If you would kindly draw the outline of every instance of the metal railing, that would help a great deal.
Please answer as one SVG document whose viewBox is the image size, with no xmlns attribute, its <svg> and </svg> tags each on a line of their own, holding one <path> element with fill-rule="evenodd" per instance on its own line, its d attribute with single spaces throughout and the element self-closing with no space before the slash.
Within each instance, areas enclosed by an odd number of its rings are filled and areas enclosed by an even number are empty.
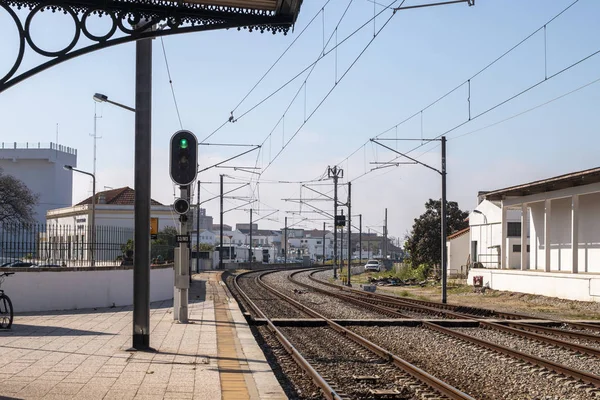
<svg viewBox="0 0 600 400">
<path fill-rule="evenodd" d="M 20 261 L 40 266 L 47 265 L 66 267 L 89 267 L 94 258 L 96 267 L 127 265 L 126 261 L 130 259 L 134 248 L 134 229 L 125 227 L 105 226 L 96 226 L 95 231 L 96 244 L 92 245 L 92 228 L 85 225 L 23 224 L 0 223 L 0 265 L 11 262 Z M 174 257 L 175 237 L 169 234 L 159 233 L 152 242 L 151 249 L 151 256 L 154 263 L 160 264 L 172 261 Z"/>
<path fill-rule="evenodd" d="M 51 142 L 47 143 L 41 142 L 25 142 L 21 143 L 17 142 L 0 142 L 1 149 L 40 149 L 55 150 L 63 152 L 74 155 L 77 155 L 77 149 Z"/>
</svg>

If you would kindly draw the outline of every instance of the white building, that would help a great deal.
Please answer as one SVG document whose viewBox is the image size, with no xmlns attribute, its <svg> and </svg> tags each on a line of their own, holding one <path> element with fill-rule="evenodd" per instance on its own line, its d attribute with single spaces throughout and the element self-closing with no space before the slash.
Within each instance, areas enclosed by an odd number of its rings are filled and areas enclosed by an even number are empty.
<svg viewBox="0 0 600 400">
<path fill-rule="evenodd" d="M 246 244 L 246 237 L 243 233 L 238 230 L 223 230 L 223 242 L 224 246 L 228 245 L 233 244 L 240 246 Z M 220 230 L 215 230 L 215 244 L 218 245 L 220 244 Z"/>
<path fill-rule="evenodd" d="M 467 268 L 470 259 L 469 248 L 470 228 L 467 227 L 447 237 L 447 273 L 449 277 L 464 276 L 467 272 Z"/>
<path fill-rule="evenodd" d="M 213 231 L 201 229 L 199 235 L 199 243 L 202 244 L 215 245 L 216 240 L 217 236 Z M 195 249 L 195 247 L 198 239 L 195 231 L 191 236 L 192 243 Z"/>
<path fill-rule="evenodd" d="M 47 230 L 46 234 L 40 237 L 42 252 L 41 257 L 53 260 L 88 260 L 90 256 L 92 196 L 73 206 L 49 210 L 46 215 Z M 95 209 L 96 243 L 96 260 L 113 262 L 117 257 L 122 255 L 120 245 L 133 238 L 134 220 L 134 190 L 128 187 L 124 187 L 97 193 Z M 151 218 L 158 219 L 158 230 L 177 226 L 177 217 L 170 206 L 166 206 L 152 199 L 151 204 Z"/>
<path fill-rule="evenodd" d="M 482 195 L 487 201 L 500 203 L 500 243 L 506 244 L 500 248 L 500 269 L 471 269 L 469 276 L 470 284 L 473 276 L 483 276 L 484 284 L 494 289 L 516 291 L 586 301 L 600 301 L 600 168 L 596 168 L 488 192 Z M 520 235 L 518 243 L 511 243 L 509 235 L 509 213 L 514 211 L 520 214 Z M 521 251 L 517 260 L 511 259 L 511 252 L 515 246 L 525 250 L 528 244 L 527 231 L 531 245 L 531 252 Z"/>
<path fill-rule="evenodd" d="M 469 248 L 470 259 L 470 263 L 479 265 L 485 268 L 500 268 L 502 255 L 501 252 L 502 247 L 507 248 L 508 264 L 509 268 L 520 268 L 520 255 L 521 251 L 520 247 L 521 235 L 521 212 L 518 210 L 507 210 L 505 215 L 506 227 L 506 236 L 503 242 L 502 227 L 502 210 L 500 201 L 490 201 L 485 199 L 486 193 L 480 193 L 479 197 L 479 203 L 469 216 L 470 238 Z"/>
<path fill-rule="evenodd" d="M 47 211 L 51 209 L 70 206 L 72 201 L 72 172 L 64 170 L 63 165 L 77 166 L 77 151 L 72 148 L 52 143 L 0 143 L 0 166 L 4 174 L 11 175 L 20 180 L 35 194 L 39 195 L 38 203 L 35 208 L 35 218 L 37 223 L 41 224 L 45 223 Z"/>
<path fill-rule="evenodd" d="M 296 237 L 288 237 L 288 257 L 307 256 L 314 260 L 322 259 L 323 255 L 323 243 L 325 246 L 325 258 L 333 257 L 333 233 L 325 230 L 325 241 L 323 241 L 324 232 L 318 230 L 306 231 L 302 230 L 302 236 L 299 236 L 297 230 L 294 236 Z"/>
</svg>

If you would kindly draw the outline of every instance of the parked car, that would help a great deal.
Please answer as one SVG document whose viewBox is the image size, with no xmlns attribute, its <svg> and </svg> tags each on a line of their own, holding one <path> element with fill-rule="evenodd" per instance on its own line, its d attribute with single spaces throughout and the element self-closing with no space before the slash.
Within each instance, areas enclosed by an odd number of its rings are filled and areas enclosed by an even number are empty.
<svg viewBox="0 0 600 400">
<path fill-rule="evenodd" d="M 8 265 L 7 267 L 16 268 L 28 268 L 33 266 L 37 264 L 31 263 L 33 262 L 23 261 L 18 260 Z"/>
<path fill-rule="evenodd" d="M 5 262 L 0 265 L 0 268 L 4 267 L 8 267 L 13 263 L 16 261 L 12 260 L 11 261 Z"/>
<path fill-rule="evenodd" d="M 381 268 L 380 264 L 378 260 L 369 260 L 366 265 L 365 263 L 364 270 L 367 271 L 375 271 L 380 272 Z"/>
<path fill-rule="evenodd" d="M 61 268 L 61 265 L 57 264 L 42 264 L 38 265 L 32 265 L 31 268 Z"/>
</svg>

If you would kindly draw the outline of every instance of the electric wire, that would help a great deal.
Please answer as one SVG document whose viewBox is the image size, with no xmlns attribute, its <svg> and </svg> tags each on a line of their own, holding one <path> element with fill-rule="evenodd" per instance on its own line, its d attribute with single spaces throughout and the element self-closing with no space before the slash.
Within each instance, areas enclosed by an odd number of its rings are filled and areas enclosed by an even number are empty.
<svg viewBox="0 0 600 400">
<path fill-rule="evenodd" d="M 366 51 L 381 32 L 388 24 L 396 13 L 392 13 L 389 18 L 385 21 L 383 25 L 377 32 L 374 36 L 367 44 L 336 83 L 332 87 L 325 96 L 319 103 L 314 110 L 310 113 L 306 119 L 295 132 L 282 148 L 261 172 L 261 175 L 267 170 L 291 142 L 298 134 L 305 125 L 318 110 L 321 106 L 327 99 L 333 91 L 344 78 L 356 63 Z M 398 1 L 395 0 L 390 3 L 390 6 Z M 379 15 L 386 10 L 382 10 L 382 11 L 376 15 Z M 403 0 L 401 4 L 402 4 L 406 1 Z"/>
<path fill-rule="evenodd" d="M 170 86 L 175 107 L 180 126 L 180 129 L 183 129 L 183 126 L 177 101 L 172 80 L 168 61 L 164 43 L 163 37 L 161 37 L 161 44 L 164 58 L 167 72 Z"/>
<path fill-rule="evenodd" d="M 484 72 L 512 52 L 529 39 L 542 30 L 548 25 L 558 18 L 578 2 L 580 0 L 575 0 L 541 26 L 533 31 L 523 39 L 514 45 L 474 74 L 472 76 L 424 107 L 395 125 L 383 131 L 375 136 L 375 139 L 403 124 L 432 107 L 462 87 L 467 84 L 470 84 L 470 81 Z M 362 147 L 368 144 L 370 140 L 366 140 L 366 142 L 356 150 L 337 164 L 339 166 L 359 151 L 360 151 Z M 545 77 L 545 81 L 551 77 Z"/>
</svg>

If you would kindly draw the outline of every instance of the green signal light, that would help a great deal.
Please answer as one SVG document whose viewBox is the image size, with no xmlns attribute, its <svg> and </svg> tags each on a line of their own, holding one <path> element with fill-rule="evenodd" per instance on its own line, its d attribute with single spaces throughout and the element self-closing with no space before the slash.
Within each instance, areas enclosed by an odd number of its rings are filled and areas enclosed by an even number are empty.
<svg viewBox="0 0 600 400">
<path fill-rule="evenodd" d="M 182 149 L 187 149 L 188 147 L 188 140 L 186 139 L 180 139 L 179 146 Z"/>
</svg>

